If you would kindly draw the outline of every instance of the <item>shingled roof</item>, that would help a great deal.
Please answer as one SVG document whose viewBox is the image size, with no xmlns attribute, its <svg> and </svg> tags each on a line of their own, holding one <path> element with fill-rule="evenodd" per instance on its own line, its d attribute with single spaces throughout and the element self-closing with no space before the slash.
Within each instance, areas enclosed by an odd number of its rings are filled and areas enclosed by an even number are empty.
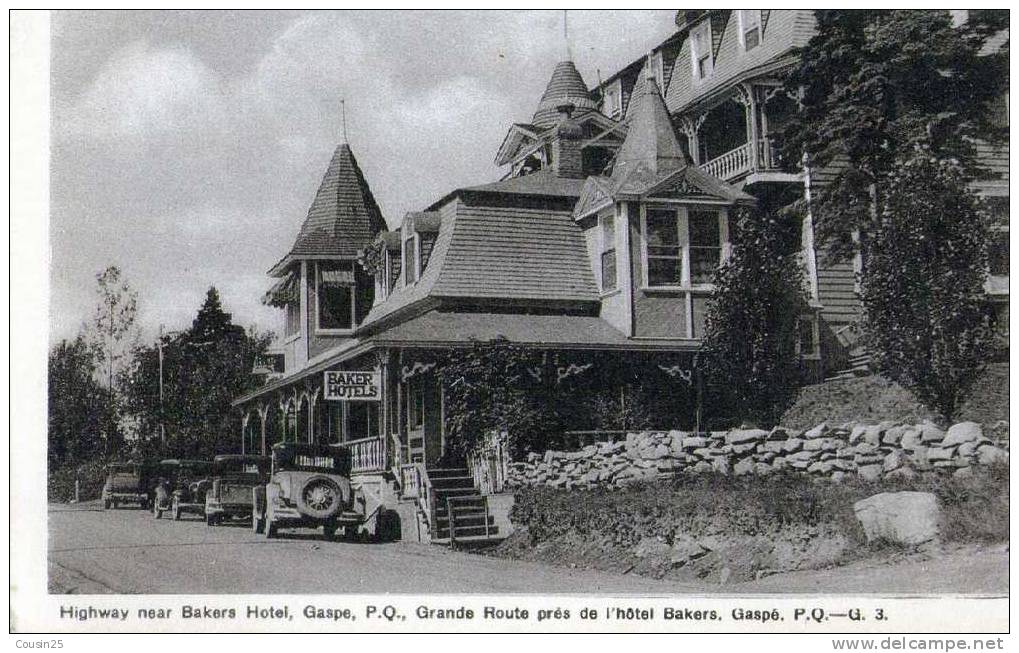
<svg viewBox="0 0 1019 653">
<path fill-rule="evenodd" d="M 572 61 L 563 61 L 556 65 L 551 78 L 542 97 L 531 121 L 534 126 L 544 129 L 551 127 L 558 123 L 560 116 L 557 107 L 571 103 L 575 108 L 575 115 L 590 111 L 598 110 L 596 102 L 592 99 L 588 88 Z"/>
<path fill-rule="evenodd" d="M 376 235 L 388 227 L 348 144 L 342 142 L 335 150 L 316 195 L 294 244 L 284 261 L 309 256 L 327 255 L 349 257 L 356 257 L 359 250 L 370 244 Z"/>
</svg>

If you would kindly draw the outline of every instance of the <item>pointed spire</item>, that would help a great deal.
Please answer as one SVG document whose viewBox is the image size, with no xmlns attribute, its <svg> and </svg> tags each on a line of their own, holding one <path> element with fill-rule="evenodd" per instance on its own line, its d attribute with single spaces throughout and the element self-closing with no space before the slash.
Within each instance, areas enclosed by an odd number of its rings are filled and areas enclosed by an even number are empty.
<svg viewBox="0 0 1019 653">
<path fill-rule="evenodd" d="M 572 61 L 573 57 L 570 45 L 568 27 L 568 10 L 563 9 L 563 26 L 564 48 L 564 61 Z"/>
<path fill-rule="evenodd" d="M 632 115 L 626 138 L 617 156 L 612 177 L 629 173 L 629 171 L 642 166 L 657 176 L 676 171 L 689 163 L 676 136 L 669 113 L 656 81 L 653 76 L 648 75 L 639 94 L 631 100 L 631 110 L 627 113 Z"/>
<path fill-rule="evenodd" d="M 379 232 L 388 227 L 348 143 L 342 142 L 336 148 L 290 254 L 294 258 L 313 255 L 355 256 L 359 250 L 370 243 Z"/>
</svg>

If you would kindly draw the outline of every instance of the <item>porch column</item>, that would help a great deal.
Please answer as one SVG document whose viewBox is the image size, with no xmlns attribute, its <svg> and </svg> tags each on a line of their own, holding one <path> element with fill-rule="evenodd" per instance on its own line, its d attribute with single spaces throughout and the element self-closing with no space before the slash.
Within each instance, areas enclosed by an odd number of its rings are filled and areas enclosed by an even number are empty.
<svg viewBox="0 0 1019 653">
<path fill-rule="evenodd" d="M 316 443 L 315 430 L 316 423 L 315 420 L 315 411 L 318 398 L 318 390 L 316 389 L 309 395 L 308 402 L 308 413 L 307 438 L 309 443 Z"/>
<path fill-rule="evenodd" d="M 241 423 L 241 453 L 242 455 L 247 453 L 246 441 L 248 436 L 248 429 L 250 417 L 250 412 L 246 409 L 242 416 Z"/>
<path fill-rule="evenodd" d="M 753 87 L 745 84 L 739 84 L 736 88 L 737 92 L 734 98 L 737 102 L 743 105 L 746 118 L 746 134 L 750 148 L 749 152 L 750 156 L 750 167 L 751 171 L 756 170 L 758 166 L 757 137 L 756 120 L 756 111 L 757 103 L 754 96 Z"/>
<path fill-rule="evenodd" d="M 399 460 L 393 456 L 399 455 L 389 446 L 391 438 L 388 382 L 389 378 L 389 365 L 390 351 L 386 349 L 379 352 L 377 361 L 381 379 L 379 415 L 379 422 L 378 427 L 383 449 L 383 458 L 387 467 L 392 467 Z"/>
<path fill-rule="evenodd" d="M 268 411 L 269 407 L 268 404 L 258 406 L 258 412 L 260 419 L 261 452 L 261 455 L 266 455 L 267 451 L 266 440 L 266 435 Z"/>
</svg>

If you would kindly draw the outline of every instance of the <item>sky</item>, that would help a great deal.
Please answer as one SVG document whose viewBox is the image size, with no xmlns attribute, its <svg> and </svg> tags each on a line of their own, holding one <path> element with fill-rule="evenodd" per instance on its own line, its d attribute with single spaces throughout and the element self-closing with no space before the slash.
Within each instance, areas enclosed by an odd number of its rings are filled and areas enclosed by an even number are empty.
<svg viewBox="0 0 1019 653">
<path fill-rule="evenodd" d="M 72 337 L 91 319 L 96 301 L 96 275 L 110 264 L 119 266 L 139 297 L 138 323 L 144 338 L 152 338 L 161 324 L 171 331 L 189 326 L 209 287 L 214 285 L 237 324 L 279 330 L 279 312 L 259 302 L 271 282 L 265 272 L 290 249 L 335 147 L 343 138 L 341 99 L 345 102 L 348 141 L 391 228 L 399 224 L 406 211 L 419 210 L 455 188 L 497 180 L 504 174 L 492 162 L 509 125 L 529 120 L 556 63 L 570 54 L 590 87 L 636 59 L 674 32 L 674 9 L 636 12 L 569 11 L 567 40 L 561 11 L 211 12 L 182 11 L 55 12 L 51 21 L 50 340 Z"/>
</svg>

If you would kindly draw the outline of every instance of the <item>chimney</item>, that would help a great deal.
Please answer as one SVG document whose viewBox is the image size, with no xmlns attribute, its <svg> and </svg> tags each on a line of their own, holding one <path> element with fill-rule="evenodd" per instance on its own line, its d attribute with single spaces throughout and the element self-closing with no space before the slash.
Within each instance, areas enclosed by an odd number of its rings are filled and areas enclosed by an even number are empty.
<svg viewBox="0 0 1019 653">
<path fill-rule="evenodd" d="M 576 107 L 571 103 L 564 103 L 556 107 L 560 117 L 556 133 L 552 141 L 552 167 L 557 176 L 569 178 L 585 178 L 581 148 L 581 142 L 583 138 L 583 129 L 571 116 Z"/>
</svg>

